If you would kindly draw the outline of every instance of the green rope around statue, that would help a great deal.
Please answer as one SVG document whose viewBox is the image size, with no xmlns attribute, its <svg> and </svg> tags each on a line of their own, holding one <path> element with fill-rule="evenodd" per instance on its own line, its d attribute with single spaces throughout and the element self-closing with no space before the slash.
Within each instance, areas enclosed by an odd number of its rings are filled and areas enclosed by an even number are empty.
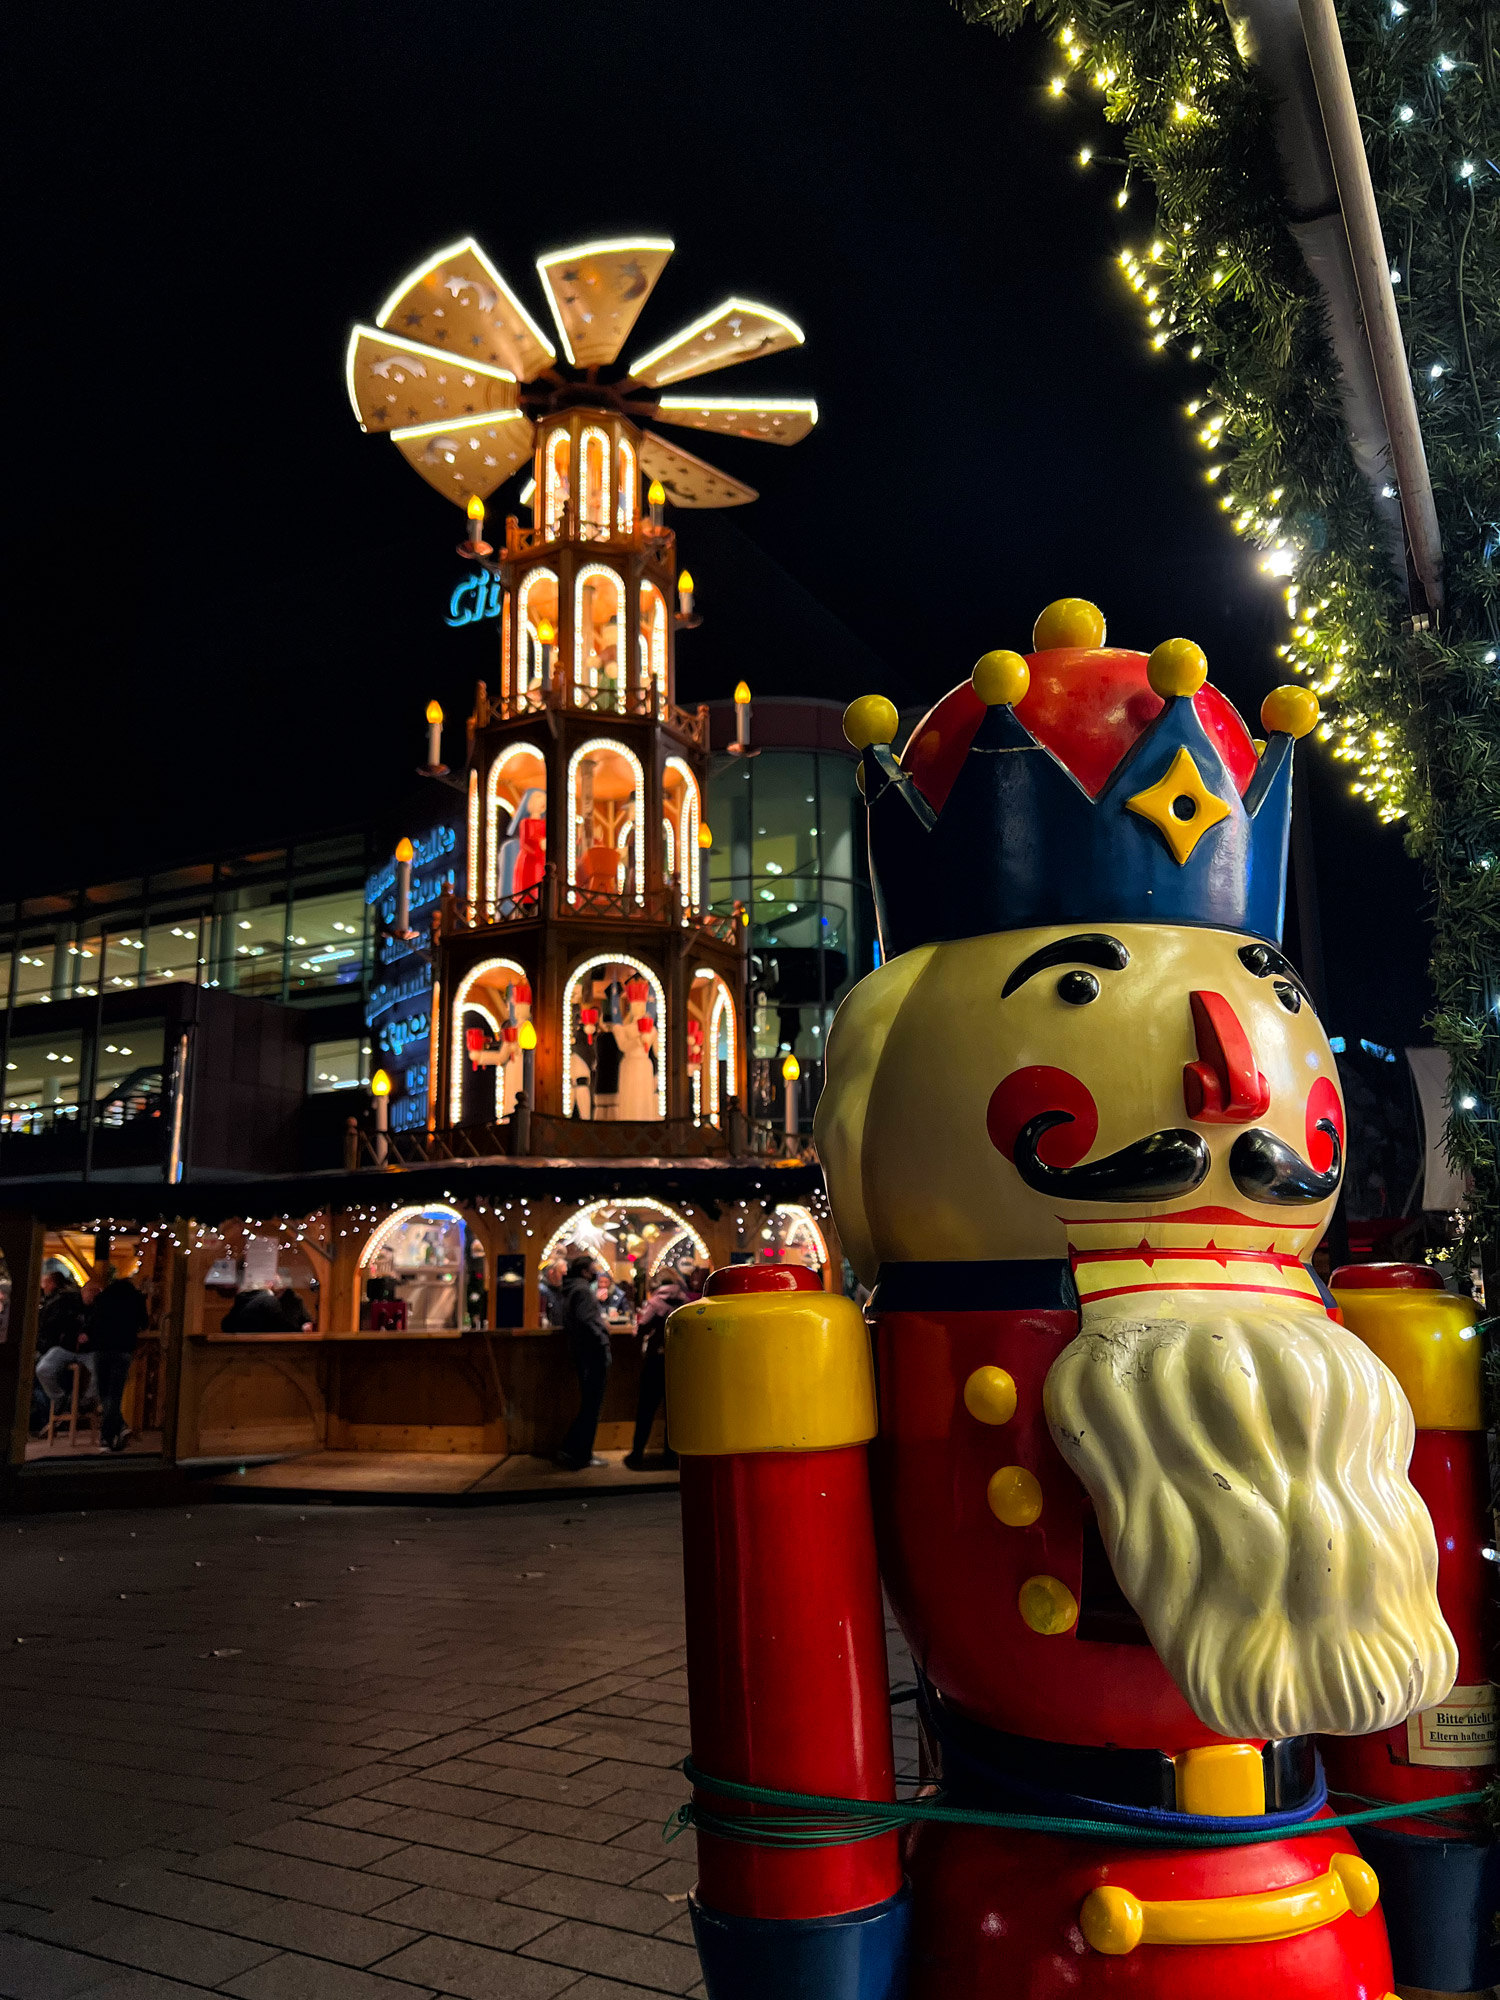
<svg viewBox="0 0 1500 2000">
<path fill-rule="evenodd" d="M 701 1772 L 689 1756 L 680 1767 L 696 1789 L 748 1805 L 792 1809 L 797 1817 L 722 1814 L 693 1800 L 685 1804 L 666 1822 L 662 1837 L 669 1842 L 690 1828 L 744 1844 L 772 1847 L 823 1847 L 863 1841 L 916 1824 L 935 1823 L 1007 1829 L 1059 1836 L 1100 1839 L 1129 1845 L 1198 1848 L 1231 1847 L 1351 1828 L 1392 1819 L 1419 1819 L 1481 1804 L 1487 1795 L 1480 1790 L 1424 1801 L 1384 1805 L 1341 1816 L 1314 1818 L 1298 1825 L 1261 1829 L 1203 1831 L 1159 1830 L 1111 1820 L 1005 1812 L 946 1804 L 941 1795 L 893 1801 L 868 1801 L 781 1790 L 715 1778 Z"/>
</svg>

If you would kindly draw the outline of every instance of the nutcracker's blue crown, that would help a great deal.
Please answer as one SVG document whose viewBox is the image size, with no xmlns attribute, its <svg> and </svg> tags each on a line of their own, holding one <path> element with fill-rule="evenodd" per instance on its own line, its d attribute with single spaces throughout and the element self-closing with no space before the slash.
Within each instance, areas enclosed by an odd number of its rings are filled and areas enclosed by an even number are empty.
<svg viewBox="0 0 1500 2000">
<path fill-rule="evenodd" d="M 1080 636 L 1086 642 L 1043 645 L 1026 659 L 1010 652 L 985 655 L 970 682 L 951 692 L 914 729 L 899 763 L 889 748 L 896 712 L 876 697 L 852 705 L 845 729 L 862 756 L 872 878 L 883 954 L 892 957 L 917 945 L 1022 928 L 1116 922 L 1200 925 L 1281 940 L 1290 820 L 1292 743 L 1317 720 L 1317 701 L 1306 688 L 1279 688 L 1262 707 L 1267 740 L 1256 744 L 1230 702 L 1205 683 L 1206 661 L 1190 641 L 1170 641 L 1148 656 L 1102 645 L 1103 622 L 1094 608 L 1068 599 L 1038 620 L 1038 638 Z M 1079 631 L 1082 611 L 1098 622 Z"/>
</svg>

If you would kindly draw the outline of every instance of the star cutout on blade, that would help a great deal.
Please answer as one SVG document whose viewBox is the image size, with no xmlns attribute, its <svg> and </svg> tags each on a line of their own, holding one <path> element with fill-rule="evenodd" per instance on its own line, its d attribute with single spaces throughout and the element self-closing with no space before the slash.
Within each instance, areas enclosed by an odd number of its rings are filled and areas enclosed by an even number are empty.
<svg viewBox="0 0 1500 2000">
<path fill-rule="evenodd" d="M 403 323 L 409 328 L 415 328 L 421 326 L 424 315 L 415 311 L 409 311 L 403 317 Z"/>
<path fill-rule="evenodd" d="M 1179 866 L 1187 861 L 1206 832 L 1230 815 L 1230 807 L 1207 787 L 1191 754 L 1180 745 L 1170 765 L 1158 783 L 1126 800 L 1127 808 L 1157 826 Z"/>
</svg>

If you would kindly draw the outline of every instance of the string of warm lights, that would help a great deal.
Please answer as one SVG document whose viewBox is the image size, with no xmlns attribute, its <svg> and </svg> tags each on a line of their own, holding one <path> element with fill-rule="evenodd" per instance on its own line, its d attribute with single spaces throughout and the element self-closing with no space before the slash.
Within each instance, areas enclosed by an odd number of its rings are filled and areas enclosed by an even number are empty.
<svg viewBox="0 0 1500 2000">
<path fill-rule="evenodd" d="M 1044 99 L 1059 117 L 1097 110 L 1125 139 L 1112 156 L 1087 132 L 1075 155 L 1081 169 L 1104 176 L 1119 210 L 1149 209 L 1149 228 L 1120 252 L 1118 271 L 1142 310 L 1151 351 L 1198 376 L 1184 406 L 1220 509 L 1284 591 L 1289 625 L 1280 656 L 1324 703 L 1320 738 L 1383 823 L 1399 822 L 1428 875 L 1434 919 L 1434 1034 L 1453 1062 L 1449 1157 L 1471 1182 L 1465 1220 L 1468 1248 L 1500 1238 L 1500 1177 L 1494 1117 L 1500 1079 L 1500 443 L 1500 71 L 1492 8 L 1453 0 L 1340 0 L 1340 24 L 1387 246 L 1441 531 L 1446 598 L 1436 630 L 1413 618 L 1379 510 L 1399 498 L 1393 483 L 1374 496 L 1350 453 L 1322 302 L 1288 223 L 1268 89 L 1238 51 L 1228 14 L 1204 0 L 956 0 L 968 18 L 1009 34 L 1031 20 L 1055 40 Z"/>
</svg>

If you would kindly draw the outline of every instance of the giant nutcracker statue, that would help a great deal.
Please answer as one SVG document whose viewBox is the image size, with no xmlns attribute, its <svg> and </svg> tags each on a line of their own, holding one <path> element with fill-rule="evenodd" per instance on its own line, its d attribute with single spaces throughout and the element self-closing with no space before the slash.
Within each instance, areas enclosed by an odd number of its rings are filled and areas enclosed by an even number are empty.
<svg viewBox="0 0 1500 2000">
<path fill-rule="evenodd" d="M 693 1764 L 702 1831 L 694 1919 L 710 2000 L 1035 2000 L 1124 1993 L 1159 2000 L 1385 2000 L 1394 1984 L 1377 1874 L 1330 1815 L 1316 1739 L 1389 1731 L 1448 1695 L 1458 1656 L 1438 1605 L 1434 1527 L 1408 1476 L 1414 1421 L 1395 1374 L 1336 1319 L 1310 1264 L 1341 1180 L 1345 1120 L 1331 1048 L 1296 971 L 1280 951 L 1293 744 L 1317 719 L 1312 694 L 1289 687 L 1267 697 L 1256 742 L 1187 640 L 1142 653 L 1107 647 L 1096 607 L 1066 599 L 1038 619 L 1031 656 L 993 652 L 917 726 L 898 762 L 889 703 L 856 701 L 845 726 L 860 751 L 884 962 L 847 997 L 833 1028 L 816 1131 L 840 1234 L 872 1297 L 875 1355 L 854 1304 L 752 1265 L 721 1272 L 669 1325 L 669 1421 L 682 1472 Z M 742 1788 L 860 1802 L 894 1798 L 881 1582 L 915 1660 L 924 1742 L 953 1819 L 925 1819 L 901 1844 L 890 1819 L 830 1840 L 827 1819 Z"/>
</svg>

